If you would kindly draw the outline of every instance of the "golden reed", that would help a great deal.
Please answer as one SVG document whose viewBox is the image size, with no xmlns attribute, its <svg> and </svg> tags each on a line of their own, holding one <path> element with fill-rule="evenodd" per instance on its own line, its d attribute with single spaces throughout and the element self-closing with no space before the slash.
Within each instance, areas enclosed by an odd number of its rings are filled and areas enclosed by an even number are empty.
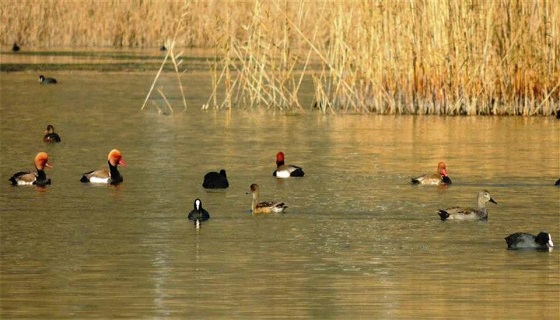
<svg viewBox="0 0 560 320">
<path fill-rule="evenodd" d="M 298 97 L 303 74 L 310 75 L 315 87 L 315 106 L 324 112 L 372 112 L 385 114 L 506 115 L 553 115 L 560 106 L 560 3 L 550 0 L 509 1 L 505 0 L 312 1 L 240 1 L 86 0 L 5 0 L 0 2 L 0 40 L 5 48 L 14 42 L 31 47 L 157 47 L 172 37 L 178 47 L 214 48 L 224 58 L 212 66 L 214 87 L 224 88 L 223 104 L 213 97 L 209 100 L 216 107 L 230 108 L 236 105 L 281 108 L 301 108 Z M 179 23 L 182 30 L 175 36 Z"/>
</svg>

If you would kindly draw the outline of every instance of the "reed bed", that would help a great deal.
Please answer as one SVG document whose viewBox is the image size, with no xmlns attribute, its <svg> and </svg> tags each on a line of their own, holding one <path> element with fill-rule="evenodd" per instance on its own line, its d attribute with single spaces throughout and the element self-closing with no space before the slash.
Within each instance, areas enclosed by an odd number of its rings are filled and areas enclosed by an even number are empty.
<svg viewBox="0 0 560 320">
<path fill-rule="evenodd" d="M 295 111 L 309 109 L 300 102 L 303 78 L 313 82 L 315 100 L 312 106 L 324 112 L 347 112 L 393 114 L 479 115 L 553 115 L 560 106 L 560 5 L 557 1 L 455 0 L 363 1 L 290 1 L 282 0 L 260 1 L 101 1 L 7 0 L 0 2 L 0 40 L 5 47 L 16 41 L 24 46 L 47 47 L 68 46 L 119 47 L 156 47 L 171 39 L 179 47 L 214 48 L 217 58 L 209 63 L 213 88 L 205 108 L 230 109 L 240 107 Z"/>
</svg>

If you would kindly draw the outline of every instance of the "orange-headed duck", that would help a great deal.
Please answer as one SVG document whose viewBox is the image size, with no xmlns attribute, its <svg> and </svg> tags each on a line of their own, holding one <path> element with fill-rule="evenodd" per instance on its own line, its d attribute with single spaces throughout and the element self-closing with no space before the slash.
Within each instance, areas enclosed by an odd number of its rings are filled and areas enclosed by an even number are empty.
<svg viewBox="0 0 560 320">
<path fill-rule="evenodd" d="M 92 183 L 99 183 L 116 185 L 123 182 L 123 178 L 117 168 L 118 165 L 126 166 L 126 164 L 122 158 L 122 155 L 120 151 L 116 149 L 114 149 L 109 152 L 108 159 L 109 169 L 101 169 L 88 172 L 84 173 L 80 181 L 85 183 L 89 182 Z"/>
<path fill-rule="evenodd" d="M 54 131 L 54 127 L 53 126 L 49 124 L 46 129 L 45 134 L 43 138 L 43 141 L 47 143 L 56 142 L 60 142 L 61 140 L 60 136 Z"/>
<path fill-rule="evenodd" d="M 279 178 L 300 177 L 304 177 L 304 172 L 301 167 L 293 165 L 285 165 L 285 156 L 283 152 L 278 152 L 276 155 L 276 161 L 277 169 L 273 172 L 273 176 Z"/>
<path fill-rule="evenodd" d="M 202 186 L 206 189 L 224 189 L 229 187 L 229 183 L 227 177 L 225 169 L 221 169 L 219 173 L 217 172 L 209 172 L 204 176 L 204 180 Z"/>
<path fill-rule="evenodd" d="M 553 244 L 550 233 L 545 232 L 541 232 L 536 236 L 531 234 L 518 232 L 510 235 L 505 238 L 509 250 L 526 249 L 530 249 L 542 251 L 549 251 L 553 249 Z"/>
<path fill-rule="evenodd" d="M 449 220 L 488 220 L 488 211 L 486 207 L 487 202 L 491 202 L 497 205 L 497 202 L 492 198 L 487 190 L 483 190 L 478 193 L 477 200 L 478 205 L 477 209 L 472 208 L 460 207 L 453 207 L 446 209 L 438 210 L 437 212 L 440 217 L 442 221 Z"/>
<path fill-rule="evenodd" d="M 287 207 L 283 202 L 263 201 L 259 202 L 259 186 L 256 184 L 251 184 L 250 189 L 251 194 L 252 192 L 252 205 L 251 209 L 253 214 L 261 214 L 278 213 L 282 213 Z"/>
<path fill-rule="evenodd" d="M 44 75 L 40 75 L 39 78 L 39 83 L 42 84 L 56 84 L 57 82 L 57 80 L 53 78 L 47 77 L 42 76 Z"/>
<path fill-rule="evenodd" d="M 202 207 L 202 203 L 200 199 L 196 198 L 194 202 L 194 209 L 189 212 L 188 217 L 189 220 L 194 221 L 195 228 L 200 228 L 201 223 L 210 219 L 210 216 L 208 212 Z"/>
<path fill-rule="evenodd" d="M 448 175 L 445 162 L 439 162 L 437 172 L 433 174 L 427 174 L 411 179 L 412 184 L 433 185 L 447 185 L 452 184 L 451 180 Z"/>
<path fill-rule="evenodd" d="M 47 153 L 43 152 L 39 152 L 36 156 L 34 162 L 37 172 L 19 172 L 15 174 L 9 179 L 13 185 L 32 185 L 45 186 L 51 184 L 51 180 L 46 175 L 44 171 L 44 167 L 52 167 L 48 162 L 48 157 Z"/>
</svg>

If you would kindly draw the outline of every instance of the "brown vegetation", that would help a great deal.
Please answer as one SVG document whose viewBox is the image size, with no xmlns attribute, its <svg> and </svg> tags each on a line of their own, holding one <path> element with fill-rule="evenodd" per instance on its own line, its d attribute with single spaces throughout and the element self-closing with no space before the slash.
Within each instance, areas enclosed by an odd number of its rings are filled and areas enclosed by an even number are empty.
<svg viewBox="0 0 560 320">
<path fill-rule="evenodd" d="M 226 90 L 219 98 L 213 93 L 208 103 L 217 108 L 231 108 L 237 105 L 300 110 L 298 95 L 303 75 L 310 75 L 314 82 L 316 107 L 325 112 L 371 112 L 387 114 L 443 114 L 552 115 L 560 105 L 560 6 L 557 1 L 457 0 L 364 1 L 211 1 L 189 2 L 153 1 L 102 1 L 7 0 L 0 2 L 0 38 L 4 47 L 15 41 L 25 46 L 94 46 L 157 47 L 170 38 L 179 47 L 200 47 L 215 48 L 220 58 L 212 67 L 215 90 Z M 175 35 L 178 23 L 182 23 L 181 32 Z"/>
</svg>

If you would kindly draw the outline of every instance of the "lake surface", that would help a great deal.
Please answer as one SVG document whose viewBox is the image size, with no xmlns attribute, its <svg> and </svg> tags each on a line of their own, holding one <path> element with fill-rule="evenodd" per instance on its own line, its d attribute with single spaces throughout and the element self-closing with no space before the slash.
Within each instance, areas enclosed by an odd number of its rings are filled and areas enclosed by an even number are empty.
<svg viewBox="0 0 560 320">
<path fill-rule="evenodd" d="M 0 140 L 0 306 L 2 319 L 27 318 L 53 319 L 148 318 L 234 318 L 409 319 L 429 318 L 558 319 L 560 311 L 560 249 L 546 252 L 507 251 L 504 237 L 515 232 L 549 231 L 555 244 L 560 246 L 560 188 L 552 186 L 560 176 L 560 122 L 553 118 L 444 117 L 418 116 L 322 115 L 312 111 L 299 115 L 254 111 L 215 112 L 199 110 L 209 97 L 209 74 L 195 72 L 185 75 L 188 109 L 183 112 L 178 95 L 168 94 L 177 112 L 168 116 L 158 114 L 153 106 L 140 110 L 154 73 L 50 72 L 60 83 L 55 86 L 40 86 L 35 72 L 1 73 Z M 487 188 L 498 204 L 489 204 L 489 222 L 440 222 L 435 210 L 455 205 L 476 206 L 476 192 Z M 109 150 L 120 149 L 128 166 L 120 169 L 125 182 L 118 186 L 94 186 L 78 182 L 83 172 L 105 167 Z M 48 152 L 53 167 L 46 170 L 53 183 L 46 188 L 10 186 L 8 178 L 17 171 L 33 169 L 33 158 L 38 151 Z M 259 183 L 262 199 L 286 201 L 288 208 L 284 215 L 251 216 L 249 184 Z M 409 177 L 434 171 L 441 160 L 446 161 L 453 185 L 446 187 L 412 186 Z M 287 162 L 304 167 L 305 178 L 278 180 L 272 177 L 277 151 L 285 151 Z M 207 192 L 201 186 L 204 173 L 226 168 L 231 186 L 226 192 Z M 185 217 L 198 196 L 212 218 L 197 231 Z M 63 142 L 46 146 L 41 140 L 47 124 L 53 124 Z"/>
</svg>

